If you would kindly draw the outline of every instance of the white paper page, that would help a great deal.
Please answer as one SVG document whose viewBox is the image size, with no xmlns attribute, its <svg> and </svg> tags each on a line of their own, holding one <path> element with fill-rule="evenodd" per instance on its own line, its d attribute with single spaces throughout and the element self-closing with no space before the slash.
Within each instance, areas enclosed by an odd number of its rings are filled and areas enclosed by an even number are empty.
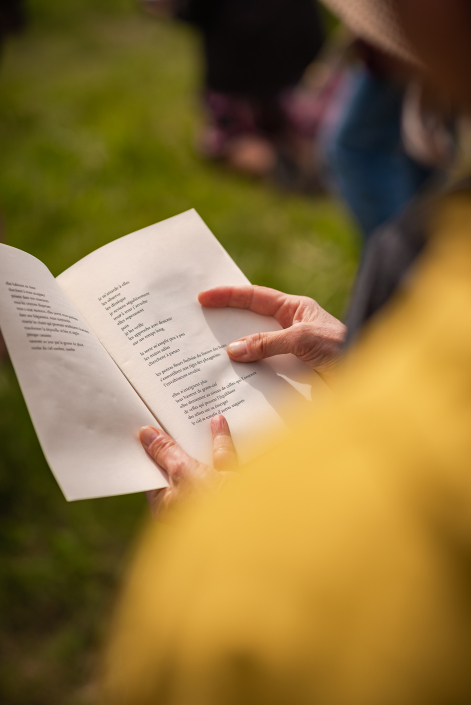
<svg viewBox="0 0 471 705">
<path fill-rule="evenodd" d="M 86 257 L 58 277 L 58 282 L 86 319 L 100 340 L 165 428 L 189 454 L 205 462 L 211 462 L 212 448 L 209 417 L 222 412 L 228 420 L 241 461 L 245 462 L 285 437 L 294 413 L 311 409 L 312 384 L 317 388 L 315 394 L 321 394 L 325 385 L 315 373 L 292 356 L 286 355 L 253 364 L 234 363 L 229 358 L 224 347 L 239 337 L 260 331 L 278 330 L 281 326 L 273 319 L 237 309 L 203 309 L 196 299 L 200 291 L 218 285 L 246 285 L 248 281 L 194 210 L 192 210 L 114 241 Z"/>
<path fill-rule="evenodd" d="M 45 265 L 26 252 L 0 244 L 0 325 L 37 434 L 47 460 L 66 498 L 70 500 L 129 493 L 167 486 L 166 480 L 142 448 L 137 438 L 140 426 L 157 423 L 152 415 L 90 329 L 80 314 L 65 295 Z"/>
</svg>

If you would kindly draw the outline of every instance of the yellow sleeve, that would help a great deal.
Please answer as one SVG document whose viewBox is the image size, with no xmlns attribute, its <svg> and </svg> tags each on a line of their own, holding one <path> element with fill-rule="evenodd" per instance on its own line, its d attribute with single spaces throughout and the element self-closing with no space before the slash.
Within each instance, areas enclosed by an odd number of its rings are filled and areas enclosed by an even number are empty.
<svg viewBox="0 0 471 705">
<path fill-rule="evenodd" d="M 307 422 L 292 441 L 246 468 L 240 481 L 185 512 L 174 530 L 161 535 L 157 526 L 150 527 L 143 539 L 117 615 L 106 662 L 104 701 L 113 705 L 373 705 L 471 702 L 471 205 L 469 198 L 455 195 L 443 205 L 435 221 L 435 233 L 408 286 L 371 327 L 345 361 L 341 388 L 331 405 Z"/>
</svg>

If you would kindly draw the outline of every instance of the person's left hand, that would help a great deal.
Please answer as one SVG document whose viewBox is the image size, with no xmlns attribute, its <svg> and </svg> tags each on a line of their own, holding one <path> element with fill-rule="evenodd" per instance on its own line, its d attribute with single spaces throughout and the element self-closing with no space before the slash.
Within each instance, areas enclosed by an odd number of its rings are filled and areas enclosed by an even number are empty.
<svg viewBox="0 0 471 705">
<path fill-rule="evenodd" d="M 150 457 L 164 470 L 168 473 L 169 487 L 150 491 L 146 493 L 153 517 L 160 520 L 172 510 L 178 507 L 186 500 L 199 494 L 214 490 L 222 486 L 230 477 L 235 475 L 234 470 L 237 466 L 237 456 L 226 419 L 220 414 L 211 419 L 210 424 L 213 437 L 213 467 L 204 464 L 189 456 L 171 437 L 162 430 L 149 426 L 143 427 L 140 431 L 140 440 Z"/>
</svg>

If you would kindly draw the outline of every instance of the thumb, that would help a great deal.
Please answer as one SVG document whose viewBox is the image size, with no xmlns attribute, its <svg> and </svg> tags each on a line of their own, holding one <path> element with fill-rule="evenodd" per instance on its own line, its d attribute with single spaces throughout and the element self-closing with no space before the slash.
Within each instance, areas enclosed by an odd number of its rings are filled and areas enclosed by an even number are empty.
<svg viewBox="0 0 471 705">
<path fill-rule="evenodd" d="M 149 455 L 157 464 L 161 468 L 167 472 L 172 485 L 176 485 L 196 471 L 200 463 L 188 455 L 170 436 L 160 429 L 154 427 L 146 426 L 141 429 L 139 436 L 142 444 Z"/>
<path fill-rule="evenodd" d="M 252 362 L 280 354 L 291 353 L 296 354 L 297 341 L 292 328 L 288 328 L 283 330 L 271 332 L 263 332 L 255 334 L 229 344 L 227 350 L 230 357 L 234 360 L 240 362 Z"/>
</svg>

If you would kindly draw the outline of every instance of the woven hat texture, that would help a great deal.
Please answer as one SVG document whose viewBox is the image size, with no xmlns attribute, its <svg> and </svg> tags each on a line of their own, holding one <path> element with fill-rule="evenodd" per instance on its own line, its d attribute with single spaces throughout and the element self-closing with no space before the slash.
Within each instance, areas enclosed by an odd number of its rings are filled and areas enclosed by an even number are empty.
<svg viewBox="0 0 471 705">
<path fill-rule="evenodd" d="M 416 64 L 420 63 L 403 32 L 397 19 L 396 13 L 390 0 L 321 0 L 335 15 L 339 17 L 354 34 L 375 46 L 405 61 Z"/>
</svg>

